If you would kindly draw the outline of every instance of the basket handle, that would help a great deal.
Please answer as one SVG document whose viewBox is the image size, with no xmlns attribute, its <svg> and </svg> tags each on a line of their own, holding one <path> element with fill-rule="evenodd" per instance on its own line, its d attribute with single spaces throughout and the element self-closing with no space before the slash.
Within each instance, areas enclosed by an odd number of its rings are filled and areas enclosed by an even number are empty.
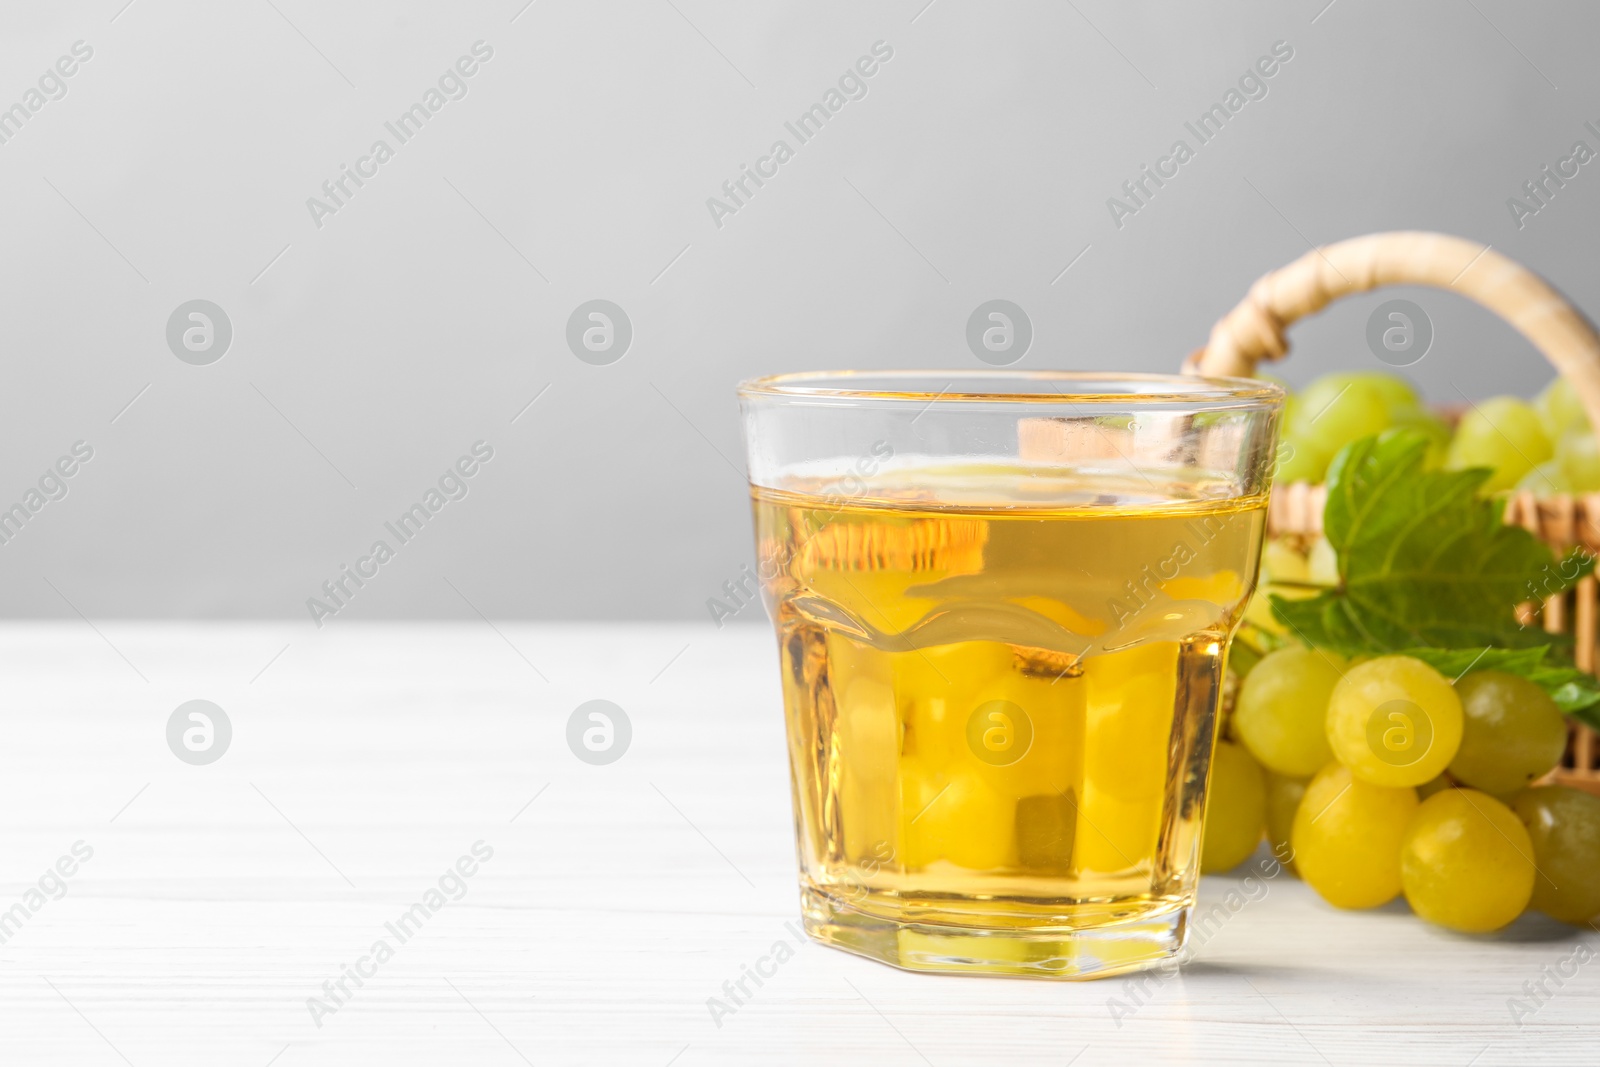
<svg viewBox="0 0 1600 1067">
<path fill-rule="evenodd" d="M 1184 364 L 1185 373 L 1227 377 L 1251 377 L 1259 360 L 1282 358 L 1288 351 L 1287 328 L 1301 317 L 1317 312 L 1336 298 L 1389 285 L 1426 285 L 1464 295 L 1499 315 L 1532 343 L 1574 387 L 1593 426 L 1600 430 L 1600 337 L 1589 320 L 1548 283 L 1527 268 L 1485 246 L 1453 236 L 1416 231 L 1373 233 L 1314 249 L 1289 265 L 1262 276 L 1238 305 L 1214 325 L 1207 346 L 1191 354 Z"/>
</svg>

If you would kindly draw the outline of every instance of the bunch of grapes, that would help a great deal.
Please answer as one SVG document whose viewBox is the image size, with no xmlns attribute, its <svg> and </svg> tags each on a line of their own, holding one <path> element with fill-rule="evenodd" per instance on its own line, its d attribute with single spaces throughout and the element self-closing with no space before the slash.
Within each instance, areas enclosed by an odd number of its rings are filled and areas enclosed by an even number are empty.
<svg viewBox="0 0 1600 1067">
<path fill-rule="evenodd" d="M 1422 431 L 1432 440 L 1429 463 L 1449 470 L 1483 466 L 1495 472 L 1483 489 L 1488 492 L 1523 488 L 1541 496 L 1600 490 L 1600 448 L 1575 391 L 1565 379 L 1557 378 L 1532 403 L 1509 395 L 1482 401 L 1464 411 L 1454 429 L 1424 406 L 1411 385 L 1400 377 L 1382 372 L 1351 372 L 1322 376 L 1288 399 L 1285 416 L 1283 461 L 1276 475 L 1278 483 L 1323 481 L 1331 458 L 1349 442 L 1390 428 L 1405 427 Z"/>
<path fill-rule="evenodd" d="M 1431 922 L 1461 932 L 1486 932 L 1505 926 L 1529 907 L 1575 925 L 1600 917 L 1600 798 L 1565 786 L 1533 784 L 1560 761 L 1567 732 L 1561 711 L 1541 687 L 1516 675 L 1484 669 L 1452 681 L 1418 659 L 1394 654 L 1347 662 L 1318 650 L 1287 646 L 1266 656 L 1249 671 L 1238 690 L 1228 735 L 1216 748 L 1201 863 L 1207 872 L 1231 869 L 1254 852 L 1265 835 L 1276 854 L 1326 901 L 1343 908 L 1375 908 L 1403 893 L 1414 912 Z"/>
</svg>

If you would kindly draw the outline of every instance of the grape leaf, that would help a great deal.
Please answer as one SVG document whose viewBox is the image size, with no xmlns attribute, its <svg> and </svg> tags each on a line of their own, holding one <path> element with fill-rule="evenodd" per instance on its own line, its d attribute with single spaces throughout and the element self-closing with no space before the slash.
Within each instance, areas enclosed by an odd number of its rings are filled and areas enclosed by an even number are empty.
<svg viewBox="0 0 1600 1067">
<path fill-rule="evenodd" d="M 1429 471 L 1422 469 L 1428 438 L 1414 430 L 1392 430 L 1348 444 L 1330 465 L 1323 531 L 1338 555 L 1340 584 L 1305 600 L 1271 597 L 1273 614 L 1307 644 L 1348 655 L 1400 652 L 1418 648 L 1465 650 L 1535 648 L 1571 639 L 1517 623 L 1514 610 L 1518 603 L 1558 593 L 1593 568 L 1593 560 L 1577 552 L 1558 563 L 1550 549 L 1527 530 L 1503 523 L 1501 502 L 1478 496 L 1489 470 Z"/>
<path fill-rule="evenodd" d="M 1528 679 L 1546 690 L 1564 713 L 1570 714 L 1600 730 L 1600 682 L 1592 675 L 1573 666 L 1547 662 L 1551 648 L 1544 646 L 1518 649 L 1489 648 L 1480 650 L 1422 648 L 1405 650 L 1403 654 L 1424 661 L 1449 678 L 1456 679 L 1468 671 L 1498 670 Z"/>
</svg>

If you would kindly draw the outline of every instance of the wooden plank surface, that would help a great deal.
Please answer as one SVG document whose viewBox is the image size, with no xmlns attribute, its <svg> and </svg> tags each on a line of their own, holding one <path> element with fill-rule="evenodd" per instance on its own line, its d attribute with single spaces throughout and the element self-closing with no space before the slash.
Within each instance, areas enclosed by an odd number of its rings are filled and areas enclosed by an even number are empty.
<svg viewBox="0 0 1600 1067">
<path fill-rule="evenodd" d="M 332 621 L 328 626 L 84 623 L 0 627 L 4 685 L 0 791 L 0 912 L 22 902 L 0 949 L 0 1063 L 18 1064 L 242 1065 L 612 1063 L 667 1065 L 839 1062 L 889 1065 L 1186 1063 L 1466 1065 L 1600 1063 L 1600 936 L 1530 917 L 1496 938 L 1463 938 L 1425 927 L 1399 905 L 1364 914 L 1334 912 L 1292 879 L 1205 878 L 1201 908 L 1221 907 L 1215 930 L 1176 979 L 1067 984 L 911 975 L 795 940 L 794 857 L 773 642 L 763 627 L 604 625 L 363 625 Z M 567 717 L 586 699 L 610 699 L 627 711 L 634 735 L 626 754 L 605 767 L 581 763 L 566 745 Z M 168 716 L 191 698 L 215 701 L 234 728 L 226 755 L 205 767 L 179 762 L 165 742 Z M 733 1014 L 714 1020 L 706 1002 L 783 940 L 796 950 Z M 383 938 L 393 950 L 341 1003 L 315 1017 L 307 1004 Z M 444 877 L 443 906 L 396 937 L 389 928 Z M 93 853 L 67 877 L 49 875 L 78 842 Z M 493 852 L 466 877 L 447 877 L 476 844 Z"/>
</svg>

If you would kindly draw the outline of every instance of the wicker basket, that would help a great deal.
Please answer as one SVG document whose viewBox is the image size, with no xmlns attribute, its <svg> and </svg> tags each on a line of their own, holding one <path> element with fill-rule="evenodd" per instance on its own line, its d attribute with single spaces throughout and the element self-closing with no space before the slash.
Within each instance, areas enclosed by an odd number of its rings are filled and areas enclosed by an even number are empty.
<svg viewBox="0 0 1600 1067">
<path fill-rule="evenodd" d="M 1600 428 L 1600 338 L 1592 324 L 1555 289 L 1529 270 L 1484 246 L 1447 235 L 1417 232 L 1371 234 L 1319 248 L 1255 282 L 1245 299 L 1214 326 L 1208 344 L 1185 361 L 1186 372 L 1217 376 L 1252 376 L 1259 361 L 1282 358 L 1288 351 L 1287 328 L 1303 316 L 1317 312 L 1337 297 L 1390 285 L 1426 285 L 1465 295 L 1501 316 L 1532 342 L 1573 385 L 1594 427 Z M 1600 493 L 1540 498 L 1525 492 L 1508 497 L 1505 521 L 1522 525 L 1561 554 L 1575 546 L 1600 553 Z M 1587 576 L 1567 593 L 1519 609 L 1526 619 L 1536 615 L 1549 632 L 1573 632 L 1576 666 L 1595 672 L 1597 637 L 1597 581 Z M 1274 487 L 1268 514 L 1268 536 L 1309 537 L 1320 534 L 1327 488 L 1302 482 Z M 1571 721 L 1567 751 L 1551 779 L 1600 795 L 1600 743 L 1590 727 Z"/>
</svg>

